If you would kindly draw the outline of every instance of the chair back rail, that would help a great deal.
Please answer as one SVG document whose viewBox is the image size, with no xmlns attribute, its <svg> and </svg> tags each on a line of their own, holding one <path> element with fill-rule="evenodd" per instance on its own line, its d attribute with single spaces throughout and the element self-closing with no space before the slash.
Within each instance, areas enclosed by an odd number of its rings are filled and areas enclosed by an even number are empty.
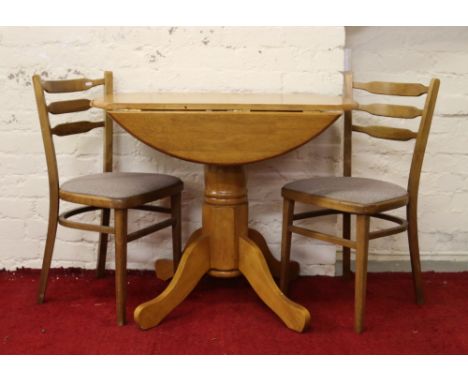
<svg viewBox="0 0 468 382">
<path fill-rule="evenodd" d="M 422 116 L 414 149 L 408 181 L 408 190 L 410 198 L 410 203 L 416 210 L 417 202 L 417 198 L 419 187 L 421 171 L 430 130 L 432 123 L 433 116 L 438 93 L 440 85 L 440 79 L 432 79 L 430 83 L 425 103 L 423 115 Z"/>
<path fill-rule="evenodd" d="M 89 121 L 79 121 L 77 122 L 72 122 L 60 124 L 51 129 L 52 134 L 59 136 L 64 136 L 78 134 L 87 132 L 97 128 L 106 126 L 104 121 L 93 122 Z"/>
<path fill-rule="evenodd" d="M 356 110 L 363 111 L 373 115 L 386 117 L 393 118 L 398 118 L 411 119 L 422 116 L 423 111 L 421 109 L 411 106 L 396 105 L 384 104 L 371 104 L 365 105 L 359 104 Z"/>
<path fill-rule="evenodd" d="M 345 111 L 344 115 L 343 156 L 343 176 L 352 176 L 352 124 L 353 126 L 352 117 L 352 111 Z M 344 72 L 344 80 L 343 95 L 345 100 L 353 100 L 353 80 L 351 72 Z"/>
<path fill-rule="evenodd" d="M 59 184 L 59 178 L 56 155 L 53 138 L 53 135 L 60 136 L 65 136 L 83 133 L 90 131 L 96 128 L 104 127 L 103 171 L 106 172 L 112 171 L 112 151 L 113 147 L 112 136 L 112 131 L 113 127 L 112 120 L 106 115 L 104 121 L 90 122 L 92 121 L 82 121 L 62 123 L 52 127 L 50 120 L 50 114 L 67 114 L 85 111 L 91 109 L 91 103 L 89 99 L 84 98 L 60 101 L 57 101 L 47 104 L 46 97 L 46 93 L 69 93 L 86 91 L 97 86 L 104 86 L 104 94 L 112 94 L 113 90 L 113 81 L 112 72 L 105 71 L 103 78 L 97 79 L 78 79 L 51 81 L 43 81 L 39 75 L 33 75 L 33 83 L 41 130 L 44 146 L 47 164 L 51 198 L 58 198 Z"/>
<path fill-rule="evenodd" d="M 70 113 L 89 110 L 91 107 L 91 100 L 87 99 L 79 99 L 75 100 L 61 101 L 54 102 L 48 105 L 48 112 L 52 114 L 59 114 Z"/>
<path fill-rule="evenodd" d="M 403 141 L 407 141 L 413 139 L 417 137 L 417 133 L 412 131 L 408 129 L 392 127 L 382 126 L 366 126 L 352 125 L 352 131 L 364 133 L 370 136 L 378 138 L 385 139 Z"/>
<path fill-rule="evenodd" d="M 422 166 L 440 83 L 439 79 L 432 79 L 428 87 L 422 84 L 414 83 L 372 82 L 365 83 L 352 81 L 352 73 L 346 72 L 344 80 L 345 85 L 344 92 L 345 99 L 356 89 L 363 90 L 374 94 L 390 96 L 418 97 L 426 94 L 425 104 L 423 109 L 410 106 L 383 104 L 376 103 L 367 105 L 359 105 L 356 110 L 379 116 L 405 119 L 420 118 L 419 126 L 416 132 L 408 129 L 376 125 L 372 126 L 361 126 L 353 124 L 351 111 L 345 113 L 344 142 L 344 155 L 343 176 L 351 176 L 352 150 L 352 132 L 364 133 L 372 137 L 383 139 L 401 141 L 416 140 L 414 147 L 407 188 L 410 198 L 410 204 L 416 205 Z"/>
</svg>

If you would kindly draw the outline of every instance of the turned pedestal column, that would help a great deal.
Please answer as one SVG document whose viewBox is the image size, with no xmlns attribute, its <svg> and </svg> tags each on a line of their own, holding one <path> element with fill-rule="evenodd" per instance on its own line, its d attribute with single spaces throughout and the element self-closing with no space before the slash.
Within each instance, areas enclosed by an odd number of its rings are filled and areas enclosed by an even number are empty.
<svg viewBox="0 0 468 382">
<path fill-rule="evenodd" d="M 235 277 L 243 274 L 260 297 L 284 322 L 291 329 L 301 331 L 306 328 L 310 320 L 310 314 L 305 308 L 291 301 L 282 293 L 273 280 L 265 257 L 271 257 L 271 253 L 263 253 L 261 248 L 265 246 L 263 237 L 257 232 L 248 228 L 248 203 L 245 173 L 242 166 L 227 166 L 205 165 L 205 190 L 202 221 L 202 228 L 196 231 L 189 240 L 179 266 L 166 290 L 156 298 L 137 307 L 134 316 L 137 323 L 144 329 L 155 326 L 191 292 L 205 272 L 214 277 Z"/>
</svg>

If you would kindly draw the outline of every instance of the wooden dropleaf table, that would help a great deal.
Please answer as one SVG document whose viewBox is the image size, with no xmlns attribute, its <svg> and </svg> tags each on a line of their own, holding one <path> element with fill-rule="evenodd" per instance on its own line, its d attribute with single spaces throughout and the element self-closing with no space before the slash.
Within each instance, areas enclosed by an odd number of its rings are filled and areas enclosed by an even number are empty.
<svg viewBox="0 0 468 382">
<path fill-rule="evenodd" d="M 279 274 L 279 263 L 272 255 L 263 237 L 259 232 L 248 227 L 248 200 L 244 165 L 273 158 L 297 148 L 317 136 L 333 123 L 344 111 L 353 108 L 352 100 L 346 102 L 340 97 L 327 97 L 310 94 L 235 94 L 189 93 L 183 94 L 163 93 L 141 94 L 113 94 L 93 101 L 93 106 L 105 109 L 110 116 L 129 133 L 148 145 L 171 156 L 205 165 L 205 188 L 201 228 L 192 233 L 185 247 L 179 264 L 168 286 L 159 296 L 138 306 L 134 313 L 135 320 L 141 328 L 147 329 L 157 325 L 179 304 L 184 300 L 205 274 L 224 278 L 244 275 L 257 294 L 279 317 L 290 329 L 301 332 L 309 325 L 310 315 L 306 308 L 288 299 L 277 286 L 272 276 Z M 290 273 L 298 273 L 298 263 L 290 269 Z"/>
</svg>

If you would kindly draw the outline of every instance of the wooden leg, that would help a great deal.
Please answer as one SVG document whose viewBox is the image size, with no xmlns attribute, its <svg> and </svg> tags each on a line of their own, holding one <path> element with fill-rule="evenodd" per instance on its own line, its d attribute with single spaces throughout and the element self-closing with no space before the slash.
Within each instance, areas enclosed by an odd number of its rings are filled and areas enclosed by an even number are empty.
<svg viewBox="0 0 468 382">
<path fill-rule="evenodd" d="M 272 274 L 274 278 L 280 278 L 281 268 L 281 262 L 276 259 L 271 252 L 263 235 L 255 229 L 249 228 L 248 231 L 248 236 L 260 249 L 264 255 L 265 259 Z M 290 281 L 297 279 L 299 275 L 300 269 L 299 263 L 295 261 L 290 261 L 288 269 L 288 277 Z"/>
<path fill-rule="evenodd" d="M 124 325 L 126 321 L 126 277 L 127 269 L 126 271 L 127 259 L 127 215 L 128 211 L 125 209 L 115 209 L 115 288 L 116 292 L 117 320 L 119 326 Z"/>
<path fill-rule="evenodd" d="M 138 306 L 134 312 L 134 318 L 141 329 L 148 329 L 157 325 L 177 306 L 182 302 L 195 287 L 204 274 L 210 269 L 209 241 L 206 236 L 201 236 L 187 246 L 182 257 L 179 265 L 171 281 L 167 287 L 160 295 L 153 299 Z"/>
<path fill-rule="evenodd" d="M 366 296 L 367 267 L 368 257 L 369 231 L 369 216 L 365 215 L 357 215 L 356 228 L 356 258 L 355 281 L 355 332 L 360 333 L 363 331 Z"/>
<path fill-rule="evenodd" d="M 177 268 L 180 260 L 181 254 L 181 193 L 171 196 L 171 202 L 172 218 L 174 219 L 174 223 L 172 225 L 172 235 L 173 257 L 173 266 L 174 272 Z"/>
<path fill-rule="evenodd" d="M 174 261 L 169 259 L 160 259 L 155 261 L 155 273 L 157 278 L 161 280 L 166 281 L 173 277 L 175 272 L 174 267 Z M 202 229 L 200 228 L 193 232 L 189 238 L 184 248 L 184 252 L 189 245 L 197 240 L 201 237 L 202 233 Z"/>
<path fill-rule="evenodd" d="M 345 278 L 350 278 L 352 274 L 351 269 L 351 259 L 350 252 L 351 252 L 349 247 L 342 247 L 342 276 Z M 349 240 L 351 237 L 351 215 L 347 213 L 343 213 L 343 226 L 342 230 L 343 234 L 343 238 Z"/>
<path fill-rule="evenodd" d="M 417 209 L 411 205 L 408 205 L 407 209 L 408 231 L 408 238 L 411 262 L 413 279 L 413 282 L 417 304 L 424 304 L 424 294 L 422 282 L 421 271 L 420 257 L 418 235 L 417 213 Z"/>
<path fill-rule="evenodd" d="M 287 294 L 288 287 L 289 283 L 288 266 L 290 262 L 290 256 L 292 233 L 289 229 L 293 222 L 294 207 L 295 201 L 284 198 L 283 203 L 283 213 L 282 230 L 281 253 L 281 264 L 280 283 L 280 287 L 283 293 Z"/>
<path fill-rule="evenodd" d="M 196 242 L 201 238 L 202 234 L 202 228 L 200 228 L 192 232 L 192 233 L 187 241 L 183 250 L 185 252 L 187 249 L 191 244 Z"/>
<path fill-rule="evenodd" d="M 107 253 L 108 235 L 107 233 L 100 233 L 99 240 L 98 253 L 97 266 L 96 277 L 100 278 L 104 277 L 105 273 L 106 257 Z M 101 216 L 101 226 L 109 226 L 110 214 L 110 209 L 102 209 Z"/>
<path fill-rule="evenodd" d="M 300 305 L 290 300 L 283 294 L 274 281 L 272 277 L 264 257 L 259 247 L 250 239 L 246 237 L 241 237 L 239 244 L 239 269 L 243 274 L 261 299 L 273 310 L 286 325 L 289 328 L 298 332 L 302 332 L 309 326 L 310 320 L 310 314 L 308 310 Z"/>
<path fill-rule="evenodd" d="M 58 220 L 58 215 L 59 203 L 58 198 L 53 198 L 51 197 L 49 209 L 49 215 L 47 235 L 44 252 L 42 267 L 40 278 L 38 294 L 37 300 L 39 304 L 44 302 L 49 272 L 52 258 L 56 235 Z"/>
</svg>

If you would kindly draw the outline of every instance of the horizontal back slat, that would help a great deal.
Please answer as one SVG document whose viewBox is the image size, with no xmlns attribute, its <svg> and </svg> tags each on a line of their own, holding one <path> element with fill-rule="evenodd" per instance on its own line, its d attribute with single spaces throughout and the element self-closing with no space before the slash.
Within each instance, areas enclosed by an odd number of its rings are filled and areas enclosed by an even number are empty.
<svg viewBox="0 0 468 382">
<path fill-rule="evenodd" d="M 42 81 L 42 86 L 45 91 L 49 93 L 62 93 L 73 92 L 84 91 L 96 86 L 100 85 L 104 85 L 104 79 L 88 79 L 84 78 L 82 79 L 61 80 L 53 81 Z"/>
<path fill-rule="evenodd" d="M 74 112 L 85 111 L 91 108 L 91 101 L 88 99 L 79 99 L 75 100 L 60 101 L 54 102 L 48 105 L 48 111 L 53 114 L 59 114 L 70 113 Z"/>
<path fill-rule="evenodd" d="M 106 126 L 104 121 L 95 122 L 85 121 L 80 121 L 78 122 L 73 122 L 60 124 L 51 129 L 52 134 L 59 136 L 64 136 L 83 133 L 87 132 L 95 128 L 102 127 Z"/>
<path fill-rule="evenodd" d="M 351 129 L 355 132 L 361 132 L 373 137 L 384 139 L 403 141 L 406 141 L 417 138 L 417 133 L 407 129 L 382 126 L 363 126 L 353 125 Z"/>
<path fill-rule="evenodd" d="M 419 96 L 428 92 L 428 87 L 424 85 L 417 83 L 405 83 L 383 82 L 369 82 L 365 83 L 361 82 L 353 82 L 353 88 L 363 90 L 375 94 L 379 94 L 399 96 Z"/>
<path fill-rule="evenodd" d="M 374 115 L 395 118 L 401 118 L 410 119 L 418 117 L 422 115 L 422 110 L 412 106 L 397 105 L 383 104 L 370 104 L 366 105 L 358 105 L 357 110 L 364 111 Z"/>
</svg>

